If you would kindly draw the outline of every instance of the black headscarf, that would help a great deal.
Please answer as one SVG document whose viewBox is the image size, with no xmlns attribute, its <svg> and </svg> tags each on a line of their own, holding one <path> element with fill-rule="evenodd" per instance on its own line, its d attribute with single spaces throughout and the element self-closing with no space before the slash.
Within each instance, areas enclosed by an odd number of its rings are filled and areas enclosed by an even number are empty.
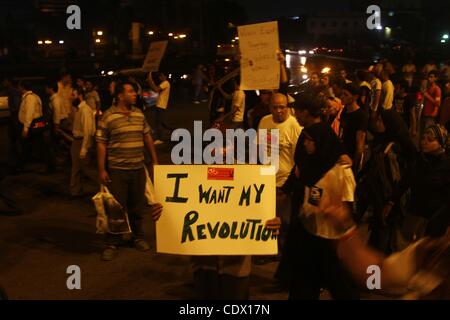
<svg viewBox="0 0 450 320">
<path fill-rule="evenodd" d="M 300 168 L 300 179 L 303 183 L 305 185 L 311 186 L 318 182 L 328 171 L 334 167 L 342 153 L 342 148 L 341 143 L 335 133 L 328 124 L 320 122 L 304 129 L 304 134 L 310 137 L 315 142 L 316 152 L 311 155 L 305 155 L 304 160 Z"/>
<path fill-rule="evenodd" d="M 394 142 L 398 144 L 402 149 L 406 156 L 410 159 L 414 157 L 417 152 L 417 150 L 414 144 L 409 135 L 408 129 L 404 121 L 401 116 L 397 111 L 393 110 L 381 110 L 380 115 L 385 127 L 385 133 L 374 133 L 375 138 L 377 143 L 383 143 Z"/>
</svg>

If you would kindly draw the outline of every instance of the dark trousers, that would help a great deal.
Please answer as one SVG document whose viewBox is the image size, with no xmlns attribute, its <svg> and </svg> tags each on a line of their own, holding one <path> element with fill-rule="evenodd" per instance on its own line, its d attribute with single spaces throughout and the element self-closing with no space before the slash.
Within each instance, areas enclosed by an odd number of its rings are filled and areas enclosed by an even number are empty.
<svg viewBox="0 0 450 320">
<path fill-rule="evenodd" d="M 169 136 L 172 129 L 167 123 L 166 120 L 166 110 L 155 106 L 155 107 L 152 108 L 152 116 L 154 125 L 153 130 L 153 136 L 154 140 L 167 140 L 171 137 L 167 137 Z"/>
<path fill-rule="evenodd" d="M 122 170 L 112 169 L 108 170 L 111 182 L 108 186 L 108 189 L 118 202 L 127 210 L 131 228 L 134 238 L 138 239 L 142 239 L 143 235 L 143 229 L 142 225 L 143 221 L 143 215 L 142 215 L 145 205 L 145 189 L 146 179 L 145 168 L 135 170 Z M 120 235 L 107 234 L 106 239 L 106 245 L 121 245 L 123 241 Z"/>
<path fill-rule="evenodd" d="M 21 138 L 21 147 L 19 159 L 18 164 L 21 169 L 27 162 L 32 162 L 33 158 L 33 152 L 35 152 L 39 159 L 44 162 L 47 166 L 47 170 L 51 171 L 55 169 L 55 158 L 54 154 L 50 135 L 50 131 L 46 130 L 48 131 L 34 134 L 30 131 L 27 138 Z"/>
<path fill-rule="evenodd" d="M 289 299 L 294 300 L 315 300 L 320 298 L 320 288 L 328 288 L 334 300 L 335 299 L 359 299 L 358 291 L 348 273 L 342 268 L 334 248 L 332 240 L 321 238 L 308 233 L 303 227 L 298 219 L 295 220 L 296 226 L 289 231 L 295 232 L 295 250 L 289 253 L 295 255 L 291 260 L 292 264 L 292 276 L 289 291 Z"/>
</svg>

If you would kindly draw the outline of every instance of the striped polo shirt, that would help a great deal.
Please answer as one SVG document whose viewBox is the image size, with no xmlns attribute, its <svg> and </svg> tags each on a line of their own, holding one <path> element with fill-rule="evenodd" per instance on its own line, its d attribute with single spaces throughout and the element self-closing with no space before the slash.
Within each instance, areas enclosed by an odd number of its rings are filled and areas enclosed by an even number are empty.
<svg viewBox="0 0 450 320">
<path fill-rule="evenodd" d="M 96 134 L 96 141 L 107 144 L 107 152 L 108 168 L 112 169 L 127 170 L 134 170 L 143 168 L 144 160 L 144 135 L 150 134 L 150 128 L 142 111 L 134 107 L 132 107 L 129 113 L 122 113 L 117 106 L 111 106 L 103 115 L 98 124 Z"/>
</svg>

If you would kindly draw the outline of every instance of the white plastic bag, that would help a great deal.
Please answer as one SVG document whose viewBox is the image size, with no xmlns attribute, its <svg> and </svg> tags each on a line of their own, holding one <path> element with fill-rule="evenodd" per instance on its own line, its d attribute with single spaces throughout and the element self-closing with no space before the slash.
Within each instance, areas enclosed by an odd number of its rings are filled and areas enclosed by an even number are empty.
<svg viewBox="0 0 450 320">
<path fill-rule="evenodd" d="M 131 229 L 128 217 L 128 213 L 109 191 L 106 186 L 102 185 L 100 192 L 95 195 L 92 199 L 94 203 L 97 212 L 96 225 L 96 234 L 103 234 L 108 233 L 115 234 L 124 234 L 131 233 Z"/>
</svg>

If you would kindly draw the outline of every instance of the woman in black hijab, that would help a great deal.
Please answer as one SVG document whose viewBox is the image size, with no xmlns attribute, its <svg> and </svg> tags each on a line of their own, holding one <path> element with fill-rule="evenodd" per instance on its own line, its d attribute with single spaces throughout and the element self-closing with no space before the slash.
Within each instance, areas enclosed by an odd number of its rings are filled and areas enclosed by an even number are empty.
<svg viewBox="0 0 450 320">
<path fill-rule="evenodd" d="M 369 244 L 373 247 L 388 254 L 400 249 L 397 237 L 397 232 L 405 213 L 406 201 L 405 193 L 408 187 L 417 152 L 409 134 L 407 127 L 402 118 L 395 110 L 382 110 L 378 113 L 372 114 L 369 128 L 374 136 L 370 158 L 358 178 L 358 184 L 356 192 L 357 198 L 358 214 L 361 219 L 370 207 L 372 211 L 372 217 L 369 224 L 370 232 Z"/>
<path fill-rule="evenodd" d="M 328 224 L 323 215 L 322 209 L 332 203 L 348 206 L 347 202 L 352 202 L 355 184 L 351 168 L 337 164 L 342 150 L 340 142 L 334 132 L 328 124 L 318 123 L 303 129 L 305 152 L 299 174 L 300 185 L 304 187 L 303 198 L 298 207 L 294 208 L 298 213 L 293 222 L 291 244 L 288 252 L 292 271 L 289 291 L 291 299 L 320 299 L 320 288 L 328 288 L 334 299 L 357 299 L 358 295 L 349 277 L 341 267 L 333 246 L 332 239 L 339 238 L 348 228 L 338 231 Z"/>
</svg>

